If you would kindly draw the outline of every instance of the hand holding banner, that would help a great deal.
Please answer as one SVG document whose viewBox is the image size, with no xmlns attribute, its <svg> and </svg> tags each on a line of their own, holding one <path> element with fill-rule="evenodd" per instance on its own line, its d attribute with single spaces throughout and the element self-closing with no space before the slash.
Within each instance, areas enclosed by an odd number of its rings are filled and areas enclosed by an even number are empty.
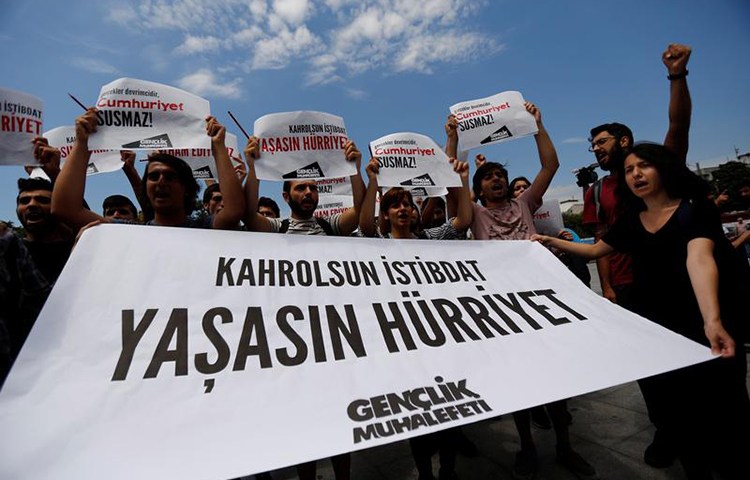
<svg viewBox="0 0 750 480">
<path fill-rule="evenodd" d="M 524 106 L 524 99 L 518 91 L 507 91 L 485 98 L 457 103 L 449 108 L 458 121 L 459 150 L 468 150 L 478 147 L 538 133 L 538 129 L 533 116 L 528 113 Z"/>
<path fill-rule="evenodd" d="M 205 120 L 210 114 L 210 106 L 208 101 L 185 91 L 173 87 L 152 82 L 127 78 L 121 78 L 102 87 L 97 103 L 97 131 L 89 137 L 89 148 L 93 150 L 109 149 L 156 150 L 171 148 L 211 148 L 211 143 L 205 132 Z"/>
<path fill-rule="evenodd" d="M 96 478 L 124 479 L 177 478 L 186 480 L 233 478 L 414 437 L 654 375 L 712 358 L 709 349 L 616 306 L 584 286 L 540 244 L 526 241 L 447 241 L 395 241 L 103 224 L 84 232 L 0 392 L 0 479 Z"/>
<path fill-rule="evenodd" d="M 378 184 L 383 187 L 393 187 L 398 186 L 406 188 L 417 187 L 461 187 L 461 181 L 459 175 L 454 172 L 448 157 L 436 143 L 430 138 L 420 134 L 408 132 L 402 132 L 385 136 L 370 142 L 370 150 L 373 157 L 377 157 L 379 165 Z"/>
<path fill-rule="evenodd" d="M 546 201 L 534 212 L 533 217 L 534 226 L 537 232 L 537 233 L 556 237 L 564 227 L 563 217 L 561 212 L 559 200 L 555 199 Z"/>
<path fill-rule="evenodd" d="M 123 164 L 119 150 L 92 150 L 87 170 L 87 175 L 116 171 L 121 169 Z M 44 137 L 48 139 L 50 145 L 59 149 L 61 154 L 61 165 L 64 165 L 66 159 L 73 147 L 76 137 L 76 130 L 75 126 L 64 126 L 55 128 L 44 133 Z"/>
<path fill-rule="evenodd" d="M 42 121 L 43 111 L 41 99 L 26 93 L 0 87 L 0 105 L 2 109 L 0 113 L 0 165 L 25 165 L 35 163 L 34 159 L 32 142 L 35 137 L 42 135 Z"/>
<path fill-rule="evenodd" d="M 210 145 L 208 148 L 163 149 L 159 151 L 181 158 L 192 168 L 194 178 L 201 180 L 219 180 L 214 157 Z M 225 143 L 229 157 L 234 167 L 237 168 L 238 164 L 245 165 L 240 155 L 238 148 L 238 143 L 237 136 L 227 132 L 225 135 Z M 205 130 L 202 135 L 205 137 Z"/>
<path fill-rule="evenodd" d="M 258 179 L 275 180 L 315 179 L 351 176 L 357 173 L 356 166 L 346 160 L 344 149 L 349 140 L 343 118 L 326 113 L 310 111 L 297 111 L 269 114 L 255 120 L 254 133 L 259 142 L 260 158 L 254 162 Z"/>
</svg>

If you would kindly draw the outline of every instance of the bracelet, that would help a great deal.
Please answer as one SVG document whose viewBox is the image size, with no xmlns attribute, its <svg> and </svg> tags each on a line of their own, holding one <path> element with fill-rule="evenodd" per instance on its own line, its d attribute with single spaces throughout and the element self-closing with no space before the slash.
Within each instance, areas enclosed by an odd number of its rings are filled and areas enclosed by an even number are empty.
<svg viewBox="0 0 750 480">
<path fill-rule="evenodd" d="M 675 74 L 671 74 L 667 76 L 668 80 L 672 81 L 682 79 L 688 76 L 689 71 L 687 69 L 683 72 Z"/>
</svg>

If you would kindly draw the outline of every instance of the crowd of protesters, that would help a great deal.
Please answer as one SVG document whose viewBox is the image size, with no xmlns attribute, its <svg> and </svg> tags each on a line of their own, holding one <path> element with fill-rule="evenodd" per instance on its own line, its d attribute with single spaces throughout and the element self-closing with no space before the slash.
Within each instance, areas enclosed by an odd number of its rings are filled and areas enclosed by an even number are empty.
<svg viewBox="0 0 750 480">
<path fill-rule="evenodd" d="M 669 125 L 663 145 L 636 143 L 629 127 L 615 122 L 590 129 L 590 150 L 607 176 L 586 189 L 583 221 L 596 229 L 595 245 L 572 242 L 571 232 L 561 231 L 557 237 L 538 235 L 532 218 L 560 166 L 554 145 L 542 121 L 541 109 L 529 101 L 524 105 L 539 127 L 535 137 L 540 168 L 533 181 L 521 176 L 511 181 L 506 167 L 477 154 L 475 174 L 470 179 L 468 163 L 458 160 L 457 118 L 450 116 L 445 124 L 447 153 L 453 170 L 461 177 L 461 187 L 451 188 L 445 198 L 430 198 L 419 207 L 408 188 L 380 189 L 376 157 L 365 163 L 366 184 L 361 175 L 362 154 L 352 140 L 345 145 L 345 159 L 355 164 L 357 173 L 351 177 L 353 208 L 328 216 L 316 216 L 318 190 L 315 180 L 284 181 L 281 194 L 291 213 L 282 220 L 278 204 L 270 198 L 260 196 L 254 163 L 259 157 L 258 139 L 250 136 L 244 150 L 247 171 L 239 176 L 230 162 L 225 145 L 225 127 L 212 117 L 206 118 L 206 135 L 210 137 L 218 180 L 203 191 L 201 216 L 196 214 L 199 186 L 190 167 L 181 159 L 163 152 L 150 155 L 141 178 L 135 170 L 133 152 L 122 151 L 124 170 L 134 191 L 135 203 L 121 192 L 107 197 L 99 214 L 85 202 L 84 195 L 89 158 L 88 138 L 96 129 L 96 108 L 90 108 L 76 120 L 76 141 L 62 170 L 59 151 L 39 137 L 34 142 L 34 155 L 50 180 L 28 178 L 18 179 L 17 214 L 25 233 L 22 239 L 8 229 L 0 229 L 0 386 L 65 264 L 80 232 L 101 222 L 140 223 L 162 226 L 313 235 L 360 236 L 388 239 L 467 240 L 536 240 L 549 247 L 588 287 L 590 279 L 584 258 L 596 258 L 603 297 L 710 348 L 720 359 L 643 379 L 639 383 L 656 435 L 644 453 L 644 462 L 659 469 L 679 460 L 688 479 L 710 479 L 715 471 L 727 479 L 748 478 L 748 453 L 750 449 L 750 412 L 743 345 L 747 338 L 747 319 L 742 316 L 739 302 L 747 279 L 735 252 L 750 236 L 746 234 L 732 244 L 722 232 L 719 213 L 703 182 L 685 167 L 692 107 L 687 82 L 690 47 L 672 44 L 662 55 L 670 84 Z M 512 413 L 521 445 L 513 467 L 514 479 L 532 479 L 539 465 L 530 422 L 555 431 L 557 462 L 581 479 L 599 478 L 595 467 L 575 450 L 567 430 L 572 420 L 564 399 L 534 408 Z M 458 479 L 454 468 L 457 453 L 477 451 L 458 427 L 410 440 L 419 480 L 435 479 L 431 457 L 439 452 L 439 480 Z M 337 480 L 351 478 L 349 453 L 331 458 Z M 297 466 L 300 480 L 316 479 L 315 461 Z M 381 194 L 379 215 L 375 214 L 376 197 Z M 256 477 L 271 479 L 273 471 Z"/>
</svg>

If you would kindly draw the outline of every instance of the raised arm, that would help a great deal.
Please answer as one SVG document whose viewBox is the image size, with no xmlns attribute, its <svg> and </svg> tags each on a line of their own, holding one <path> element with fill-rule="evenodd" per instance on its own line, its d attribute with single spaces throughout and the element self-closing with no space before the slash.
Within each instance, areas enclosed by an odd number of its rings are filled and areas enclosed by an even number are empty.
<svg viewBox="0 0 750 480">
<path fill-rule="evenodd" d="M 706 336 L 710 343 L 712 353 L 724 357 L 733 357 L 735 353 L 735 342 L 724 328 L 721 319 L 718 295 L 718 269 L 713 254 L 714 242 L 707 238 L 694 238 L 688 242 L 686 265 L 694 293 L 696 297 L 704 324 L 704 329 Z"/>
<path fill-rule="evenodd" d="M 269 220 L 257 212 L 258 207 L 259 181 L 256 175 L 254 165 L 254 161 L 259 158 L 260 153 L 258 139 L 254 135 L 248 138 L 244 151 L 245 158 L 247 165 L 247 175 L 244 188 L 245 198 L 245 210 L 243 220 L 248 230 L 258 232 L 271 232 L 271 225 Z"/>
<path fill-rule="evenodd" d="M 453 194 L 457 200 L 457 210 L 456 215 L 452 220 L 452 224 L 455 229 L 460 231 L 466 229 L 471 225 L 473 217 L 473 211 L 471 203 L 471 196 L 468 182 L 469 172 L 468 163 L 459 161 L 452 157 L 450 160 L 455 172 L 461 177 L 462 186 L 458 188 L 453 187 L 449 189 L 449 194 Z"/>
<path fill-rule="evenodd" d="M 687 83 L 687 65 L 691 52 L 691 48 L 685 45 L 675 44 L 670 44 L 662 55 L 662 61 L 667 68 L 670 85 L 669 118 L 669 127 L 663 144 L 674 152 L 682 161 L 686 162 L 689 143 L 689 132 L 691 117 L 692 105 Z"/>
<path fill-rule="evenodd" d="M 375 237 L 377 232 L 375 214 L 375 208 L 378 185 L 377 175 L 379 171 L 379 166 L 377 156 L 371 159 L 366 167 L 366 173 L 368 177 L 368 183 L 360 209 L 359 222 L 360 232 L 366 237 Z"/>
<path fill-rule="evenodd" d="M 541 200 L 548 188 L 559 166 L 557 154 L 553 144 L 543 124 L 540 110 L 533 104 L 529 102 L 525 102 L 526 109 L 535 119 L 538 128 L 538 132 L 535 137 L 541 168 L 529 188 L 531 191 L 530 195 Z"/>
<path fill-rule="evenodd" d="M 96 131 L 97 123 L 97 109 L 89 108 L 85 113 L 76 119 L 76 139 L 66 161 L 65 166 L 60 173 L 53 189 L 51 210 L 53 214 L 76 230 L 94 221 L 106 221 L 101 216 L 84 207 L 84 195 L 87 169 L 91 153 L 88 148 L 88 138 L 90 134 Z"/>
<path fill-rule="evenodd" d="M 345 154 L 347 161 L 354 161 L 356 165 L 356 174 L 350 177 L 352 188 L 353 206 L 345 211 L 341 216 L 339 220 L 339 232 L 343 235 L 350 235 L 359 225 L 361 207 L 365 193 L 365 186 L 360 174 L 361 164 L 361 153 L 350 139 L 345 146 Z"/>
<path fill-rule="evenodd" d="M 449 115 L 445 127 L 446 137 L 445 153 L 451 158 L 458 158 L 458 122 L 454 114 Z"/>
<path fill-rule="evenodd" d="M 140 210 L 144 212 L 144 206 L 148 204 L 147 199 L 143 197 L 142 182 L 141 177 L 138 173 L 135 164 L 136 155 L 133 151 L 127 150 L 121 150 L 120 152 L 123 163 L 122 169 L 139 204 Z"/>
<path fill-rule="evenodd" d="M 34 138 L 33 143 L 34 148 L 33 150 L 35 158 L 45 174 L 49 177 L 50 181 L 54 184 L 61 170 L 60 167 L 61 154 L 60 150 L 55 147 L 49 145 L 48 140 L 44 137 L 39 136 Z"/>
<path fill-rule="evenodd" d="M 210 116 L 206 118 L 206 132 L 211 138 L 213 156 L 215 161 L 224 207 L 214 216 L 212 228 L 217 229 L 236 229 L 245 212 L 245 199 L 243 195 L 241 183 L 230 160 L 225 141 L 226 129 L 214 117 Z"/>
</svg>

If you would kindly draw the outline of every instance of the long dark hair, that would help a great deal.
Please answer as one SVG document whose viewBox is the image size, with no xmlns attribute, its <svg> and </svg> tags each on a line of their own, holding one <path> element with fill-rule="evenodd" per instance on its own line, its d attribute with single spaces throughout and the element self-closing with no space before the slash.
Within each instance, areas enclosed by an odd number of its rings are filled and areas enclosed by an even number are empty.
<svg viewBox="0 0 750 480">
<path fill-rule="evenodd" d="M 652 164 L 659 174 L 661 182 L 668 196 L 674 199 L 706 199 L 710 193 L 710 187 L 707 182 L 690 170 L 685 163 L 678 158 L 673 152 L 663 145 L 652 143 L 639 143 L 633 147 L 629 154 L 635 156 Z M 624 211 L 640 212 L 646 209 L 645 203 L 631 191 L 626 182 L 626 176 L 623 165 L 618 165 L 618 176 L 617 195 L 620 200 Z"/>
</svg>

